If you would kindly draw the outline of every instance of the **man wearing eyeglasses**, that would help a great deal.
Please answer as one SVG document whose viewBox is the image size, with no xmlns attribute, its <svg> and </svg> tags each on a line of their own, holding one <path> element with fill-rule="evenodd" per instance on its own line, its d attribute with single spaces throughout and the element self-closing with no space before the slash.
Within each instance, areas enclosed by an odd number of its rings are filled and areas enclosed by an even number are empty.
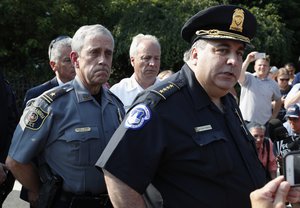
<svg viewBox="0 0 300 208">
<path fill-rule="evenodd" d="M 254 122 L 250 122 L 252 123 L 247 124 L 247 127 L 253 137 L 254 137 L 257 151 L 259 159 L 264 167 L 266 172 L 267 178 L 269 180 L 273 179 L 276 177 L 277 165 L 275 156 L 273 152 L 273 143 L 269 138 L 265 137 L 265 130 L 266 130 L 265 126 Z"/>
<path fill-rule="evenodd" d="M 259 52 L 250 52 L 247 56 L 244 62 L 243 62 L 241 74 L 238 81 L 241 86 L 240 107 L 243 117 L 247 122 L 254 122 L 262 124 L 267 127 L 269 120 L 277 117 L 279 111 L 281 106 L 281 95 L 280 90 L 277 83 L 273 79 L 268 78 L 268 74 L 270 70 L 270 60 L 268 56 L 260 57 L 258 59 Z M 255 72 L 256 73 L 252 74 L 246 71 L 249 65 L 249 64 L 255 60 L 254 68 Z M 272 105 L 272 101 L 274 101 L 274 105 Z M 265 133 L 268 134 L 268 132 Z"/>
<path fill-rule="evenodd" d="M 22 109 L 25 109 L 26 103 L 31 99 L 37 97 L 46 91 L 52 88 L 70 81 L 75 78 L 75 71 L 74 67 L 71 62 L 70 57 L 71 47 L 71 43 L 72 39 L 68 36 L 60 36 L 55 39 L 51 41 L 48 51 L 49 59 L 49 63 L 51 68 L 56 76 L 52 79 L 42 84 L 32 88 L 27 91 L 24 98 Z"/>
<path fill-rule="evenodd" d="M 155 36 L 149 35 L 139 34 L 134 37 L 129 50 L 131 64 L 134 69 L 133 75 L 129 78 L 124 78 L 118 83 L 112 86 L 110 89 L 123 103 L 126 111 L 129 109 L 136 95 L 154 84 L 159 82 L 159 79 L 157 77 L 160 67 L 161 49 L 160 44 L 158 40 Z"/>
<path fill-rule="evenodd" d="M 278 72 L 276 80 L 280 89 L 281 95 L 282 96 L 281 99 L 282 104 L 279 112 L 277 117 L 281 122 L 285 122 L 287 120 L 284 118 L 286 113 L 286 108 L 284 107 L 285 101 L 287 95 L 291 89 L 292 87 L 289 83 L 289 78 L 290 76 L 288 70 L 282 67 L 282 68 L 279 69 Z"/>
</svg>

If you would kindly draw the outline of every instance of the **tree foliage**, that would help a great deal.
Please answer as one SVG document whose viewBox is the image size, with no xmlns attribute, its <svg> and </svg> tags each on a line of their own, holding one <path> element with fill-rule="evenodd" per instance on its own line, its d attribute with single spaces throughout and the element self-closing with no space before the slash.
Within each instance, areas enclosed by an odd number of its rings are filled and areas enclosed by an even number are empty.
<svg viewBox="0 0 300 208">
<path fill-rule="evenodd" d="M 291 61 L 295 63 L 299 56 L 300 24 L 300 6 L 297 0 L 255 0 L 251 1 L 241 0 L 186 0 L 174 1 L 152 0 L 37 0 L 1 0 L 0 5 L 0 60 L 1 68 L 7 69 L 6 74 L 12 79 L 26 80 L 35 84 L 43 82 L 53 76 L 48 63 L 47 50 L 50 41 L 58 35 L 68 35 L 73 36 L 74 32 L 82 25 L 99 23 L 111 30 L 115 38 L 116 45 L 113 63 L 114 72 L 111 78 L 111 84 L 126 76 L 131 76 L 132 70 L 129 61 L 129 48 L 132 37 L 139 33 L 150 34 L 157 36 L 162 46 L 162 69 L 172 69 L 176 71 L 181 68 L 183 52 L 188 49 L 189 45 L 183 41 L 180 35 L 181 27 L 188 18 L 203 8 L 218 4 L 239 4 L 250 9 L 256 15 L 258 22 L 257 35 L 253 42 L 257 50 L 271 54 L 272 65 L 281 66 L 287 62 Z"/>
<path fill-rule="evenodd" d="M 0 58 L 1 68 L 10 69 L 7 73 L 13 73 L 14 78 L 27 79 L 31 82 L 39 83 L 50 78 L 53 74 L 50 69 L 48 62 L 48 48 L 50 41 L 59 35 L 68 35 L 72 37 L 75 31 L 81 26 L 85 24 L 93 24 L 104 21 L 107 17 L 105 11 L 109 1 L 81 0 L 38 0 L 34 1 L 26 0 L 2 0 L 0 4 L 0 26 L 1 30 L 0 37 Z"/>
<path fill-rule="evenodd" d="M 257 50 L 264 52 L 270 55 L 271 59 L 271 65 L 275 65 L 279 67 L 283 66 L 284 63 L 288 62 L 293 55 L 292 52 L 292 44 L 295 40 L 293 38 L 293 33 L 290 29 L 286 28 L 285 24 L 282 22 L 282 18 L 278 14 L 278 7 L 272 3 L 266 5 L 262 8 L 257 7 L 253 7 L 251 10 L 255 15 L 259 24 L 258 25 L 256 38 L 254 39 L 253 43 L 256 47 L 256 51 Z"/>
<path fill-rule="evenodd" d="M 149 1 L 133 0 L 129 3 L 125 0 L 121 4 L 123 9 L 117 8 L 120 19 L 114 26 L 113 33 L 117 41 L 114 64 L 115 72 L 112 77 L 112 82 L 118 81 L 123 77 L 128 77 L 134 72 L 129 62 L 129 49 L 132 37 L 140 33 L 155 35 L 159 40 L 162 48 L 161 69 L 171 69 L 175 71 L 179 70 L 183 62 L 183 52 L 188 49 L 188 44 L 183 41 L 180 35 L 181 29 L 186 19 L 203 8 L 217 4 L 217 1 Z"/>
</svg>

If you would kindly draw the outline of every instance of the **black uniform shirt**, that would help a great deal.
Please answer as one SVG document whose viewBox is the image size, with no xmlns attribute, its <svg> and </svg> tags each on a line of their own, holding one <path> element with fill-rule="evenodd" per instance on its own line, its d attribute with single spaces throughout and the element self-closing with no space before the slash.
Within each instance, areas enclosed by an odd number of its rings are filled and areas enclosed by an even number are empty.
<svg viewBox="0 0 300 208">
<path fill-rule="evenodd" d="M 192 70 L 185 64 L 183 69 L 167 80 L 176 83 L 183 83 L 180 89 L 161 101 L 154 107 L 152 102 L 157 96 L 155 92 L 164 92 L 158 90 L 163 83 L 145 92 L 145 101 L 132 108 L 114 135 L 111 141 L 98 161 L 96 165 L 104 168 L 138 192 L 142 194 L 150 182 L 160 191 L 164 201 L 164 207 L 187 207 L 192 208 L 209 207 L 224 208 L 241 207 L 246 208 L 250 207 L 249 193 L 265 184 L 265 173 L 257 156 L 253 140 L 249 133 L 242 124 L 242 119 L 234 99 L 229 95 L 222 97 L 225 112 L 223 113 L 212 103 L 207 94 L 197 81 Z"/>
</svg>

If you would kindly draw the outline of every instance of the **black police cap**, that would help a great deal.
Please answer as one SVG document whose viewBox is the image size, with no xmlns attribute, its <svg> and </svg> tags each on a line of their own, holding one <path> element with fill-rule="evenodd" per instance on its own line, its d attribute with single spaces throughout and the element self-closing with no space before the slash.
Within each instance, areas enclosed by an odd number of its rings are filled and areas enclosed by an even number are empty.
<svg viewBox="0 0 300 208">
<path fill-rule="evenodd" d="M 252 13 L 245 9 L 237 6 L 231 5 L 218 5 L 201 11 L 196 14 L 189 19 L 184 25 L 181 31 L 181 34 L 184 40 L 188 42 L 193 44 L 196 40 L 201 39 L 223 39 L 236 40 L 241 41 L 247 44 L 250 44 L 250 40 L 255 36 L 257 24 L 256 19 Z"/>
</svg>

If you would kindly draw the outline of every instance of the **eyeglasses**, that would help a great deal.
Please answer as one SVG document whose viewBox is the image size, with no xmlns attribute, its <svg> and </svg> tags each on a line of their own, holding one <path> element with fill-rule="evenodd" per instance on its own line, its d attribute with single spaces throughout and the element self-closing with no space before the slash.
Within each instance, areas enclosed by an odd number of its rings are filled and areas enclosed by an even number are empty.
<svg viewBox="0 0 300 208">
<path fill-rule="evenodd" d="M 51 52 L 53 48 L 54 44 L 64 39 L 70 38 L 71 37 L 64 35 L 60 35 L 62 36 L 59 36 L 53 40 L 51 42 L 49 46 L 48 52 L 49 58 L 50 60 L 51 58 Z"/>
<path fill-rule="evenodd" d="M 264 138 L 264 135 L 260 135 L 254 134 L 253 137 L 256 138 Z"/>
<path fill-rule="evenodd" d="M 278 79 L 281 81 L 289 81 L 288 77 L 287 79 L 282 78 Z"/>
</svg>

